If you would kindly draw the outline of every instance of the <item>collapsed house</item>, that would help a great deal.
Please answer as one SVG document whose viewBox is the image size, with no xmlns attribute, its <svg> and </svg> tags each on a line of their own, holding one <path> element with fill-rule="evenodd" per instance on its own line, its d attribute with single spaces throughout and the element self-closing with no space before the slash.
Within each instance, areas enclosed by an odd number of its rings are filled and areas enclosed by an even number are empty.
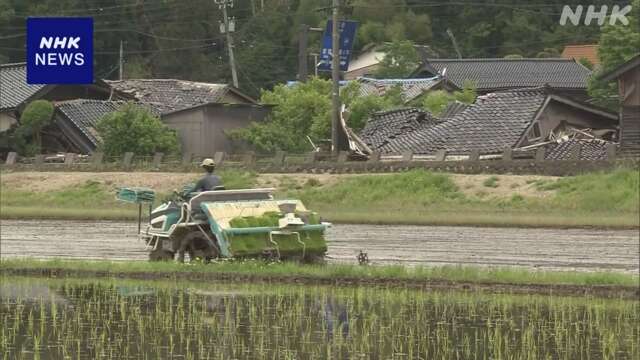
<svg viewBox="0 0 640 360">
<path fill-rule="evenodd" d="M 258 104 L 256 100 L 244 94 L 234 87 L 224 84 L 213 84 L 170 79 L 142 79 L 111 81 L 96 80 L 94 84 L 84 85 L 30 85 L 26 83 L 26 67 L 24 63 L 0 65 L 0 131 L 4 131 L 17 124 L 21 113 L 29 102 L 39 99 L 52 100 L 55 109 L 52 124 L 43 130 L 43 151 L 47 153 L 68 152 L 87 154 L 95 151 L 100 141 L 96 128 L 97 122 L 109 113 L 119 110 L 125 104 L 132 101 L 149 110 L 171 128 L 177 131 L 183 152 L 199 156 L 210 156 L 219 151 L 231 152 L 242 148 L 246 145 L 232 140 L 225 135 L 227 130 L 248 126 L 251 122 L 263 120 L 271 111 L 271 107 Z"/>
<path fill-rule="evenodd" d="M 120 101 L 82 99 L 56 102 L 53 119 L 53 123 L 61 130 L 67 143 L 64 149 L 59 149 L 60 151 L 84 154 L 89 154 L 96 150 L 101 140 L 96 128 L 97 123 L 105 116 L 120 109 L 128 102 Z M 160 116 L 160 109 L 139 104 L 151 112 L 154 116 Z"/>
<path fill-rule="evenodd" d="M 132 79 L 128 80 L 108 81 L 112 86 L 122 92 L 132 96 L 141 103 L 158 109 L 161 113 L 161 120 L 168 126 L 177 131 L 183 153 L 199 156 L 211 156 L 216 152 L 239 152 L 247 149 L 247 145 L 238 141 L 234 141 L 227 136 L 227 131 L 248 126 L 250 123 L 262 121 L 270 114 L 272 107 L 260 104 L 254 99 L 234 87 L 227 84 L 206 83 L 172 79 Z"/>
<path fill-rule="evenodd" d="M 136 100 L 142 103 L 148 104 L 162 109 L 165 113 L 184 109 L 208 103 L 249 104 L 258 104 L 256 100 L 245 94 L 231 85 L 226 84 L 198 82 L 174 79 L 128 79 L 124 80 L 107 81 L 113 88 L 130 95 Z"/>
<path fill-rule="evenodd" d="M 0 132 L 7 130 L 17 123 L 24 108 L 32 101 L 42 99 L 52 101 L 60 101 L 81 98 L 103 100 L 111 99 L 116 100 L 126 100 L 133 98 L 118 91 L 114 91 L 106 82 L 98 79 L 92 84 L 68 85 L 63 84 L 59 85 L 52 84 L 48 85 L 33 85 L 27 84 L 26 77 L 26 63 L 0 64 Z"/>
<path fill-rule="evenodd" d="M 392 156 L 409 150 L 415 154 L 432 155 L 442 150 L 451 155 L 467 156 L 474 152 L 485 155 L 499 155 L 506 149 L 530 149 L 540 146 L 553 146 L 557 143 L 568 141 L 612 142 L 617 140 L 617 115 L 594 106 L 582 103 L 558 94 L 551 88 L 545 86 L 537 88 L 511 90 L 493 93 L 478 97 L 475 104 L 464 107 L 456 105 L 458 112 L 449 111 L 446 118 L 436 118 L 424 110 L 415 108 L 401 109 L 375 113 L 370 119 L 359 135 L 363 142 L 373 151 Z M 553 152 L 551 148 L 548 154 L 560 154 L 560 150 Z"/>
</svg>

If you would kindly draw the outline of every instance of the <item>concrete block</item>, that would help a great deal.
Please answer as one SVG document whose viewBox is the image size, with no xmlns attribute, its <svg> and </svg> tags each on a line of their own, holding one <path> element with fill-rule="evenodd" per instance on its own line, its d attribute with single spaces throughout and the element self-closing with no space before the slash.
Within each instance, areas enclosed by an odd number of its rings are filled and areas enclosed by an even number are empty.
<svg viewBox="0 0 640 360">
<path fill-rule="evenodd" d="M 402 152 L 402 161 L 405 162 L 409 162 L 413 160 L 413 151 L 409 151 L 411 150 Z"/>
</svg>

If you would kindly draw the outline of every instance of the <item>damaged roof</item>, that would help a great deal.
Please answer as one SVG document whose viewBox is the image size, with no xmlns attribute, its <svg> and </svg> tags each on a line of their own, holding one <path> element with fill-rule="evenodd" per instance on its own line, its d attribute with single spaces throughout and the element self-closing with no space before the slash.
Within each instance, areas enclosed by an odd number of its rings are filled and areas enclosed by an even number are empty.
<svg viewBox="0 0 640 360">
<path fill-rule="evenodd" d="M 454 116 L 468 108 L 471 104 L 464 103 L 456 100 L 448 104 L 439 116 L 439 118 L 444 119 L 450 118 Z"/>
<path fill-rule="evenodd" d="M 516 88 L 537 87 L 547 84 L 553 88 L 578 90 L 587 88 L 587 82 L 592 73 L 589 69 L 572 59 L 552 58 L 531 58 L 515 59 L 493 58 L 479 58 L 477 59 L 433 59 L 427 60 L 414 72 L 413 76 L 435 76 L 441 74 L 457 86 L 462 88 L 466 79 L 474 82 L 478 90 L 482 92 Z M 434 69 L 438 73 L 433 73 Z"/>
<path fill-rule="evenodd" d="M 12 63 L 10 64 L 4 64 L 0 65 L 0 111 L 17 108 L 20 104 L 28 99 L 41 89 L 45 87 L 45 85 L 29 85 L 26 81 L 26 63 Z"/>
<path fill-rule="evenodd" d="M 391 89 L 397 86 L 401 89 L 403 101 L 406 103 L 418 97 L 428 90 L 433 88 L 442 83 L 443 79 L 438 76 L 429 78 L 407 79 L 377 79 L 365 77 L 358 78 L 357 81 L 360 85 L 360 96 L 366 96 L 371 95 L 382 96 Z"/>
<path fill-rule="evenodd" d="M 430 154 L 442 149 L 446 150 L 450 153 L 467 154 L 474 150 L 484 154 L 501 152 L 507 147 L 513 148 L 533 120 L 545 101 L 547 94 L 543 89 L 525 89 L 521 90 L 494 93 L 479 97 L 474 105 L 470 106 L 456 115 L 433 127 L 417 131 L 390 141 L 388 146 L 383 147 L 383 152 L 393 152 L 400 147 L 418 154 Z"/>
<path fill-rule="evenodd" d="M 614 121 L 616 116 L 591 106 L 558 96 L 548 87 L 511 90 L 493 93 L 478 97 L 475 104 L 471 105 L 449 118 L 443 118 L 430 124 L 430 126 L 416 126 L 404 127 L 405 131 L 388 133 L 381 129 L 378 134 L 372 129 L 390 127 L 383 117 L 374 115 L 360 135 L 364 142 L 378 145 L 372 147 L 383 153 L 395 153 L 410 150 L 417 154 L 433 154 L 439 150 L 445 150 L 451 154 L 463 155 L 476 151 L 482 154 L 499 154 L 506 148 L 515 148 L 540 112 L 544 110 L 548 102 L 553 100 L 584 111 L 588 111 L 610 121 Z M 414 108 L 412 112 L 395 112 L 394 124 L 413 124 L 411 114 L 422 111 Z"/>
<path fill-rule="evenodd" d="M 557 143 L 557 142 L 552 143 L 545 146 L 545 159 L 550 160 L 588 160 L 592 161 L 599 160 L 607 160 L 607 146 L 613 142 L 596 139 L 585 139 L 573 138 L 566 141 Z M 578 157 L 574 159 L 574 155 L 580 146 Z"/>
<path fill-rule="evenodd" d="M 225 98 L 227 94 L 231 93 L 242 99 L 246 103 L 257 104 L 256 100 L 251 98 L 228 84 L 222 84 L 198 82 L 172 79 L 132 79 L 126 80 L 107 81 L 108 83 L 118 90 L 132 95 L 139 101 L 145 103 L 154 104 L 157 108 L 161 108 L 163 113 L 179 110 L 207 103 L 217 103 L 226 102 Z"/>
<path fill-rule="evenodd" d="M 100 140 L 95 127 L 99 120 L 108 114 L 118 110 L 128 102 L 121 101 L 93 100 L 89 99 L 79 99 L 56 103 L 56 111 L 72 124 L 79 131 L 84 135 L 95 148 Z M 145 106 L 154 116 L 160 116 L 160 111 L 154 107 Z"/>
<path fill-rule="evenodd" d="M 401 137 L 414 132 L 434 126 L 439 123 L 439 120 L 431 115 L 430 113 L 418 108 L 403 108 L 399 109 L 378 112 L 374 113 L 360 133 L 360 137 L 373 151 L 392 152 L 401 152 L 407 149 L 401 145 L 394 142 L 394 139 Z"/>
</svg>

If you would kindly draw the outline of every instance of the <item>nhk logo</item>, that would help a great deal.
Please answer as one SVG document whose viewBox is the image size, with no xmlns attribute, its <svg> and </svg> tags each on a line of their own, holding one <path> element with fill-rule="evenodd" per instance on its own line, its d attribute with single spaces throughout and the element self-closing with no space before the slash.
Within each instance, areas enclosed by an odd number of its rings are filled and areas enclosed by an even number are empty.
<svg viewBox="0 0 640 360">
<path fill-rule="evenodd" d="M 32 84 L 85 84 L 93 82 L 93 18 L 27 18 L 27 83 Z"/>
<path fill-rule="evenodd" d="M 584 16 L 584 25 L 589 26 L 593 20 L 597 21 L 598 27 L 603 25 L 608 14 L 609 7 L 606 5 L 602 5 L 598 11 L 595 5 L 589 5 Z M 559 20 L 560 25 L 566 25 L 568 20 L 575 26 L 579 25 L 583 13 L 584 7 L 579 5 L 573 9 L 568 5 L 565 5 L 562 11 L 560 21 Z M 618 5 L 614 5 L 611 9 L 609 21 L 609 25 L 616 25 L 618 21 L 625 26 L 630 24 L 626 16 L 632 9 L 632 5 L 628 5 L 621 7 Z"/>
</svg>

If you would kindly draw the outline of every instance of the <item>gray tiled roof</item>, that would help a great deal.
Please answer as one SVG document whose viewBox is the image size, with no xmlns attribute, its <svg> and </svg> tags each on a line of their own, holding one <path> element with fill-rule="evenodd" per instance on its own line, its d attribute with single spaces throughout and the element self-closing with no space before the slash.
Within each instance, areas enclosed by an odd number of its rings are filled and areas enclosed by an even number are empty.
<svg viewBox="0 0 640 360">
<path fill-rule="evenodd" d="M 440 122 L 429 113 L 417 108 L 403 108 L 387 111 L 383 111 L 374 113 L 367 123 L 365 127 L 360 133 L 361 138 L 372 150 L 377 151 L 383 149 L 387 152 L 400 152 L 405 150 L 401 144 L 392 143 L 396 138 L 406 136 L 419 130 L 428 128 L 434 126 Z"/>
<path fill-rule="evenodd" d="M 544 103 L 548 90 L 544 88 L 515 90 L 493 93 L 479 97 L 475 103 L 453 117 L 434 126 L 416 130 L 396 138 L 380 148 L 382 153 L 395 153 L 399 149 L 412 151 L 417 154 L 432 154 L 439 150 L 443 149 L 452 154 L 467 154 L 475 149 L 484 154 L 497 153 L 502 152 L 506 147 L 513 148 Z"/>
<path fill-rule="evenodd" d="M 56 106 L 57 110 L 61 112 L 67 118 L 96 146 L 99 141 L 99 137 L 95 128 L 96 124 L 101 118 L 110 113 L 118 110 L 127 102 L 119 101 L 110 101 L 83 99 L 78 99 L 57 103 Z M 160 112 L 156 109 L 150 107 L 148 108 L 154 115 L 159 116 Z"/>
<path fill-rule="evenodd" d="M 581 147 L 578 159 L 581 160 L 607 160 L 607 147 L 610 142 L 594 139 L 596 140 L 590 140 L 574 138 L 567 141 L 559 143 L 554 143 L 546 145 L 545 158 L 549 160 L 572 160 L 572 154 L 576 151 L 576 147 L 581 145 Z"/>
<path fill-rule="evenodd" d="M 360 85 L 360 95 L 362 96 L 373 95 L 380 96 L 384 95 L 387 91 L 396 86 L 400 86 L 402 90 L 402 94 L 404 102 L 408 102 L 418 97 L 425 91 L 431 88 L 439 83 L 441 79 L 437 77 L 418 79 L 377 79 L 362 77 L 357 80 Z"/>
<path fill-rule="evenodd" d="M 447 106 L 442 112 L 439 116 L 442 119 L 447 119 L 453 117 L 466 109 L 471 105 L 469 104 L 463 103 L 459 101 L 456 100 L 448 104 Z"/>
<path fill-rule="evenodd" d="M 478 90 L 482 91 L 542 86 L 546 84 L 554 88 L 573 89 L 587 89 L 587 81 L 591 74 L 590 70 L 571 59 L 558 59 L 552 58 L 536 59 L 515 59 L 490 58 L 486 59 L 431 59 L 427 62 L 440 73 L 446 68 L 446 78 L 457 86 L 462 88 L 465 80 L 472 80 L 476 85 Z M 421 68 L 416 71 L 417 74 L 423 73 L 432 76 L 437 74 L 431 74 L 427 67 L 424 63 Z"/>
<path fill-rule="evenodd" d="M 140 102 L 153 104 L 162 109 L 163 113 L 188 108 L 206 103 L 217 102 L 221 102 L 231 88 L 226 84 L 220 84 L 196 82 L 171 79 L 133 79 L 129 80 L 108 81 L 109 84 L 118 90 L 132 95 Z"/>
<path fill-rule="evenodd" d="M 0 65 L 0 110 L 11 109 L 15 108 L 45 86 L 46 85 L 28 85 L 26 81 L 26 67 L 25 63 L 16 63 L 12 64 L 4 64 Z"/>
</svg>

